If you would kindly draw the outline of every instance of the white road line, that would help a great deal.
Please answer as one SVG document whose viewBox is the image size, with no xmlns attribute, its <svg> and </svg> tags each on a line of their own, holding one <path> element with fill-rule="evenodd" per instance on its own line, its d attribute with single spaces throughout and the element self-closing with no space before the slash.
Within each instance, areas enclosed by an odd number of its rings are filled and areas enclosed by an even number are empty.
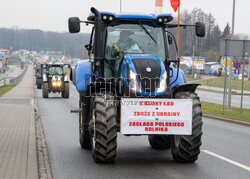
<svg viewBox="0 0 250 179">
<path fill-rule="evenodd" d="M 225 161 L 231 164 L 235 165 L 248 171 L 250 171 L 250 167 L 247 166 L 239 163 L 232 160 L 219 155 L 214 153 L 207 150 L 202 150 L 202 152 L 204 152 L 215 157 Z"/>
</svg>

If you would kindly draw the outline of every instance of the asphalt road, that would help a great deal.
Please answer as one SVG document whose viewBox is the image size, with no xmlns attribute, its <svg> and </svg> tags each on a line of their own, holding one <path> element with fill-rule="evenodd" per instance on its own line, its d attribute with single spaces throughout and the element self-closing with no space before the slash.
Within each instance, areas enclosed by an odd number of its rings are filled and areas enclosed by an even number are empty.
<svg viewBox="0 0 250 179">
<path fill-rule="evenodd" d="M 223 102 L 223 94 L 219 93 L 210 92 L 202 90 L 197 90 L 198 95 L 200 96 L 200 100 L 203 101 L 214 103 L 221 104 L 222 106 Z M 232 95 L 231 101 L 232 106 L 239 107 L 240 107 L 241 97 L 240 95 Z M 250 109 L 250 96 L 248 95 L 244 95 L 243 98 L 243 108 L 247 108 Z"/>
<path fill-rule="evenodd" d="M 126 137 L 118 134 L 118 155 L 115 164 L 97 164 L 93 162 L 90 150 L 81 150 L 78 140 L 78 114 L 70 114 L 70 110 L 78 107 L 78 95 L 72 84 L 70 90 L 70 99 L 62 99 L 59 94 L 53 94 L 47 99 L 42 99 L 41 90 L 37 90 L 38 100 L 43 128 L 44 130 L 48 148 L 53 177 L 57 179 L 67 178 L 71 179 L 86 178 L 238 178 L 250 178 L 250 128 L 229 123 L 207 119 L 203 119 L 204 123 L 203 130 L 204 134 L 202 140 L 203 141 L 202 150 L 198 160 L 194 163 L 190 164 L 180 164 L 173 161 L 170 150 L 155 150 L 149 147 L 147 137 L 143 136 L 139 137 Z"/>
</svg>

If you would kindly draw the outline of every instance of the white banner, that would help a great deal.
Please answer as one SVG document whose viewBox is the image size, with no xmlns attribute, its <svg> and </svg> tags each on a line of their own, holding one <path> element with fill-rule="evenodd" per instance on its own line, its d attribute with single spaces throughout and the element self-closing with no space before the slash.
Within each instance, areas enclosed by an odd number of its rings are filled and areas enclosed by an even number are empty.
<svg viewBox="0 0 250 179">
<path fill-rule="evenodd" d="M 160 134 L 164 135 L 168 134 L 185 135 L 192 135 L 192 99 L 151 99 L 145 98 L 147 99 L 141 98 L 121 98 L 121 134 Z"/>
</svg>

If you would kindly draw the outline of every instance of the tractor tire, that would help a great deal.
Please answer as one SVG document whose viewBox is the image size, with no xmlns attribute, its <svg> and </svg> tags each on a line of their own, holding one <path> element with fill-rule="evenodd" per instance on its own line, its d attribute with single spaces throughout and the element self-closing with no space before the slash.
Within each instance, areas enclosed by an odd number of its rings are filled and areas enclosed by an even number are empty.
<svg viewBox="0 0 250 179">
<path fill-rule="evenodd" d="M 42 80 L 40 79 L 38 80 L 37 81 L 37 89 L 41 89 L 42 87 Z"/>
<path fill-rule="evenodd" d="M 37 89 L 41 89 L 42 87 L 42 85 L 41 84 L 37 84 Z"/>
<path fill-rule="evenodd" d="M 169 135 L 148 135 L 148 140 L 150 144 L 151 147 L 155 149 L 167 149 L 171 148 L 171 136 Z"/>
<path fill-rule="evenodd" d="M 64 98 L 64 91 L 61 92 L 61 97 Z"/>
<path fill-rule="evenodd" d="M 80 95 L 79 100 L 79 108 L 82 109 L 80 113 L 79 114 L 79 140 L 81 147 L 81 148 L 86 149 L 91 149 L 91 137 L 89 131 L 89 99 L 87 98 L 82 98 Z"/>
<path fill-rule="evenodd" d="M 173 159 L 178 162 L 183 163 L 190 163 L 196 161 L 200 152 L 200 147 L 202 143 L 201 141 L 202 131 L 202 126 L 203 122 L 202 121 L 202 117 L 201 104 L 199 98 L 196 93 L 186 92 L 180 92 L 175 95 L 175 98 L 180 99 L 192 99 L 193 101 L 192 123 L 192 135 L 174 135 L 172 139 L 172 151 Z"/>
<path fill-rule="evenodd" d="M 44 98 L 48 98 L 48 83 L 43 83 L 42 88 L 43 99 Z"/>
<path fill-rule="evenodd" d="M 65 83 L 64 88 L 64 92 L 62 92 L 64 98 L 69 98 L 69 83 Z"/>
<path fill-rule="evenodd" d="M 97 95 L 92 99 L 91 104 L 91 114 L 92 114 L 90 123 L 91 133 L 92 141 L 91 139 L 92 150 L 92 154 L 93 158 L 96 163 L 111 163 L 115 162 L 116 155 L 117 141 L 117 128 L 116 115 L 117 115 L 116 111 L 116 107 L 114 103 L 108 103 L 107 100 L 113 100 L 115 99 L 113 95 L 111 94 L 102 94 L 102 93 Z"/>
</svg>

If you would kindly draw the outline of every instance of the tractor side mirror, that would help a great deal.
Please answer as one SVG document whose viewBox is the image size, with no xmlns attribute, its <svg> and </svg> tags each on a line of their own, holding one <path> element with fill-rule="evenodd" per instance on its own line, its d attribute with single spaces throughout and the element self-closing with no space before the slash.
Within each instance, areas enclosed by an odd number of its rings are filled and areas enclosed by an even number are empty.
<svg viewBox="0 0 250 179">
<path fill-rule="evenodd" d="M 196 35 L 199 37 L 204 37 L 205 35 L 205 24 L 201 22 L 197 22 L 195 23 Z"/>
<path fill-rule="evenodd" d="M 68 20 L 68 24 L 69 32 L 72 33 L 76 33 L 80 32 L 80 19 L 77 17 L 70 17 Z"/>
</svg>

